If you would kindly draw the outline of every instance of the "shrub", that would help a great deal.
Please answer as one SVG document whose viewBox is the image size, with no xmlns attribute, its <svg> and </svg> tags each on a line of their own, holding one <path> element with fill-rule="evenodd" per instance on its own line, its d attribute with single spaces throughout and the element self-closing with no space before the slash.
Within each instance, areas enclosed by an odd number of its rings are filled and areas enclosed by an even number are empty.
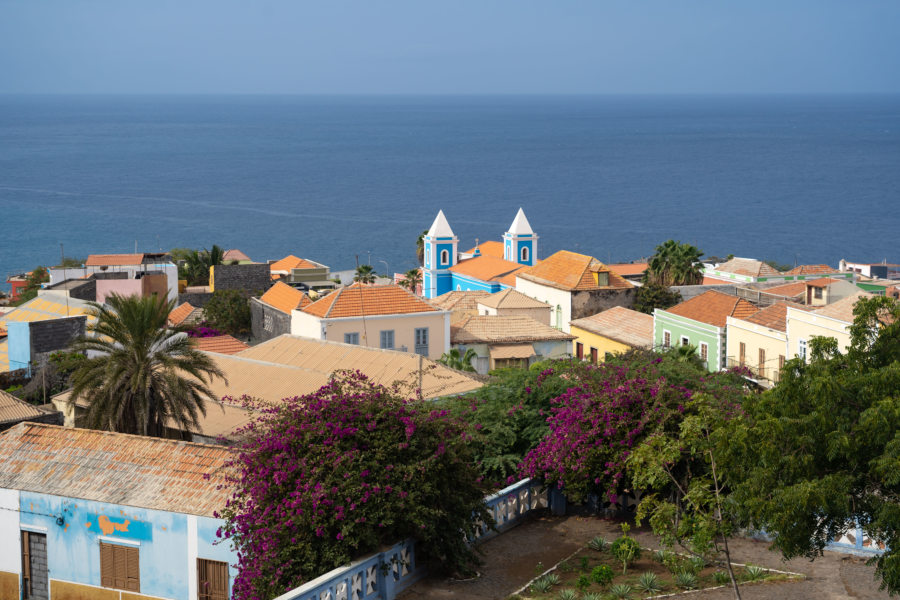
<svg viewBox="0 0 900 600">
<path fill-rule="evenodd" d="M 318 391 L 302 397 L 287 398 L 273 407 L 248 401 L 261 415 L 239 432 L 243 440 L 228 474 L 234 491 L 220 517 L 226 519 L 219 535 L 232 541 L 237 552 L 239 572 L 232 586 L 235 600 L 275 597 L 323 573 L 380 547 L 412 536 L 423 556 L 444 572 L 469 574 L 478 560 L 467 540 L 473 537 L 480 521 L 492 525 L 466 441 L 466 426 L 424 402 L 404 400 L 395 391 L 372 383 L 360 373 L 340 373 Z"/>
<path fill-rule="evenodd" d="M 600 565 L 595 567 L 591 572 L 591 580 L 601 585 L 605 585 L 611 582 L 614 577 L 614 571 L 607 565 Z"/>
<path fill-rule="evenodd" d="M 540 593 L 542 594 L 548 592 L 552 588 L 552 584 L 544 577 L 542 577 L 535 580 L 531 585 L 531 589 L 533 593 Z"/>
<path fill-rule="evenodd" d="M 704 557 L 700 556 L 692 556 L 689 560 L 692 567 L 692 572 L 698 573 L 704 569 L 708 565 L 707 561 Z"/>
<path fill-rule="evenodd" d="M 699 580 L 695 574 L 688 572 L 679 572 L 674 575 L 675 582 L 677 586 L 683 589 L 696 589 Z"/>
<path fill-rule="evenodd" d="M 582 596 L 581 600 L 603 600 L 602 595 L 597 592 L 585 592 Z"/>
<path fill-rule="evenodd" d="M 726 585 L 730 583 L 730 577 L 728 573 L 724 571 L 717 571 L 713 573 L 713 578 L 716 584 L 721 585 Z"/>
<path fill-rule="evenodd" d="M 557 595 L 558 600 L 578 600 L 578 594 L 575 590 L 571 589 L 564 589 L 559 592 L 558 597 Z"/>
<path fill-rule="evenodd" d="M 246 293 L 238 290 L 217 290 L 212 295 L 208 302 L 204 307 L 204 312 L 209 325 L 214 328 L 234 336 L 249 333 L 251 324 L 250 302 Z"/>
<path fill-rule="evenodd" d="M 640 546 L 636 540 L 627 535 L 629 527 L 626 523 L 622 525 L 623 535 L 613 542 L 610 549 L 612 555 L 623 563 L 623 574 L 627 573 L 627 568 L 628 564 L 640 558 L 641 552 Z"/>
<path fill-rule="evenodd" d="M 766 573 L 765 569 L 759 566 L 753 565 L 748 565 L 745 569 L 746 576 L 749 581 L 756 581 L 761 579 L 765 577 Z"/>
<path fill-rule="evenodd" d="M 583 556 L 579 558 L 579 570 L 583 573 L 588 571 L 589 569 L 589 560 L 587 557 Z"/>
<path fill-rule="evenodd" d="M 551 586 L 560 584 L 560 576 L 556 573 L 549 573 L 543 577 L 549 582 Z"/>
<path fill-rule="evenodd" d="M 576 587 L 582 592 L 589 588 L 591 584 L 590 578 L 586 575 L 580 575 L 576 582 Z"/>
</svg>

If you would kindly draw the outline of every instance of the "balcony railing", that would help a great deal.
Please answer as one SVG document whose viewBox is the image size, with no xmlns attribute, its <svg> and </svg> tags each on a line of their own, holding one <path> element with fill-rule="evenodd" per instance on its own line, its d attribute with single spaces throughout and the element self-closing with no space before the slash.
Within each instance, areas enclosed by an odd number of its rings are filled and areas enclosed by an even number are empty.
<svg viewBox="0 0 900 600">
<path fill-rule="evenodd" d="M 728 357 L 726 363 L 728 368 L 739 367 L 744 367 L 750 371 L 752 379 L 770 387 L 779 381 L 780 373 L 779 369 L 774 367 L 749 364 L 747 360 L 742 361 L 738 358 Z"/>
</svg>

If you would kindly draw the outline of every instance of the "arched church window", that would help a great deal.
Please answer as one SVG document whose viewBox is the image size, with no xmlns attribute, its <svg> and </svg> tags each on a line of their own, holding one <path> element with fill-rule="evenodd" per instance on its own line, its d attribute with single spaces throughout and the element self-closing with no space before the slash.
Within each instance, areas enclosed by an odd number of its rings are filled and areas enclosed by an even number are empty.
<svg viewBox="0 0 900 600">
<path fill-rule="evenodd" d="M 445 249 L 441 251 L 440 256 L 440 262 L 443 266 L 449 263 L 449 251 Z"/>
<path fill-rule="evenodd" d="M 529 248 L 526 246 L 521 249 L 521 261 L 526 262 L 529 260 Z"/>
</svg>

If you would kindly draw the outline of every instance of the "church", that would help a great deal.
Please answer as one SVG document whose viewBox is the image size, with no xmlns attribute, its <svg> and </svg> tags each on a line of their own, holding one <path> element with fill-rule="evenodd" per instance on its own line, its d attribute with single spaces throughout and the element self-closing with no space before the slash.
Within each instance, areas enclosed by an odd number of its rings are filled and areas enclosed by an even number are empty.
<svg viewBox="0 0 900 600">
<path fill-rule="evenodd" d="M 477 290 L 492 293 L 515 287 L 515 275 L 538 263 L 538 237 L 533 231 L 521 207 L 508 230 L 502 237 L 502 242 L 490 241 L 479 244 L 465 253 L 458 250 L 459 241 L 453 232 L 443 212 L 439 212 L 424 238 L 423 294 L 425 298 L 434 298 L 450 291 L 470 291 Z"/>
</svg>

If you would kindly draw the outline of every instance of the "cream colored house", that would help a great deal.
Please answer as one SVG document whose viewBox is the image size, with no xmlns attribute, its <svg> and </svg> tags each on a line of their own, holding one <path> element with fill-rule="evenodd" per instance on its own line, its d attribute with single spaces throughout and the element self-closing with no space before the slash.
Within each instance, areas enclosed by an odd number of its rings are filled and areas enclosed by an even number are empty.
<svg viewBox="0 0 900 600">
<path fill-rule="evenodd" d="M 476 316 L 465 317 L 453 323 L 451 340 L 453 347 L 458 348 L 463 355 L 470 348 L 476 353 L 472 365 L 479 374 L 487 374 L 490 370 L 507 367 L 526 367 L 543 359 L 564 358 L 570 356 L 572 336 L 526 316 L 519 315 L 507 316 Z"/>
<path fill-rule="evenodd" d="M 815 336 L 836 338 L 838 347 L 843 353 L 850 345 L 850 337 L 849 328 L 853 321 L 853 308 L 860 297 L 868 297 L 873 295 L 865 292 L 858 292 L 819 309 L 809 312 L 791 307 L 788 307 L 786 321 L 787 347 L 788 359 L 797 356 L 808 360 L 810 339 Z"/>
<path fill-rule="evenodd" d="M 376 348 L 413 352 L 436 360 L 450 349 L 450 312 L 439 309 L 401 287 L 393 284 L 385 285 L 354 285 L 339 289 L 304 307 L 291 311 L 291 334 L 316 339 L 339 342 Z"/>
<path fill-rule="evenodd" d="M 730 316 L 726 318 L 726 354 L 728 367 L 741 366 L 749 368 L 753 374 L 755 379 L 765 386 L 770 387 L 778 382 L 785 360 L 789 357 L 787 353 L 788 344 L 787 335 L 787 313 L 789 309 L 801 312 L 810 312 L 811 308 L 796 303 L 778 302 L 751 315 L 741 318 Z"/>
<path fill-rule="evenodd" d="M 653 348 L 653 316 L 622 307 L 614 307 L 600 313 L 571 322 L 571 332 L 576 338 L 573 342 L 573 356 L 579 359 L 588 360 L 595 364 L 604 360 L 608 354 L 619 354 L 634 348 Z"/>
<path fill-rule="evenodd" d="M 549 304 L 534 299 L 513 289 L 508 289 L 476 299 L 477 314 L 484 316 L 523 316 L 531 318 L 545 325 L 550 325 L 551 309 Z"/>
</svg>

